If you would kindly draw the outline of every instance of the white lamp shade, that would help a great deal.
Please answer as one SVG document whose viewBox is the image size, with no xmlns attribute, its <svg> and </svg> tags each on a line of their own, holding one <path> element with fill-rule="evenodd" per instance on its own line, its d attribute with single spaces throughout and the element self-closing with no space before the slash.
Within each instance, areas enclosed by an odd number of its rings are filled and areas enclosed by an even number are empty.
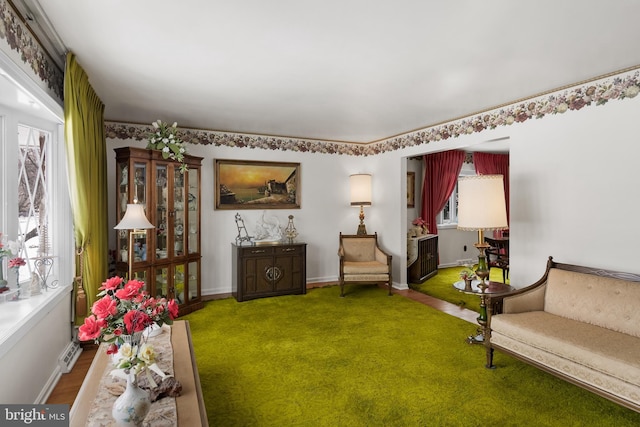
<svg viewBox="0 0 640 427">
<path fill-rule="evenodd" d="M 458 182 L 458 224 L 457 228 L 463 230 L 481 230 L 504 229 L 508 228 L 503 181 L 503 175 L 479 175 L 460 178 Z"/>
<path fill-rule="evenodd" d="M 371 205 L 372 198 L 371 183 L 371 174 L 355 174 L 350 176 L 350 201 L 352 206 L 367 206 Z"/>
<path fill-rule="evenodd" d="M 154 228 L 154 225 L 149 222 L 146 217 L 144 211 L 142 204 L 127 204 L 127 208 L 123 217 L 119 223 L 113 229 L 123 229 L 127 230 L 140 229 L 149 229 Z"/>
</svg>

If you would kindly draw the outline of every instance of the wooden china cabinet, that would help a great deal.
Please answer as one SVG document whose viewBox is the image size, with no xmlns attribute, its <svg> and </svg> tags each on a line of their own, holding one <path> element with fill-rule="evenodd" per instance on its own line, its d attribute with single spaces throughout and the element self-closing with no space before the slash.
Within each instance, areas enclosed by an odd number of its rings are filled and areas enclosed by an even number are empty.
<svg viewBox="0 0 640 427">
<path fill-rule="evenodd" d="M 147 218 L 156 227 L 134 236 L 133 278 L 144 281 L 150 294 L 157 297 L 176 298 L 181 316 L 203 307 L 201 288 L 201 169 L 202 158 L 186 155 L 184 160 L 189 169 L 182 174 L 179 162 L 163 159 L 161 151 L 127 147 L 116 149 L 116 184 L 117 204 L 116 224 L 123 218 L 128 203 L 138 203 L 143 205 Z M 117 274 L 124 278 L 128 273 L 128 230 L 117 230 Z"/>
</svg>

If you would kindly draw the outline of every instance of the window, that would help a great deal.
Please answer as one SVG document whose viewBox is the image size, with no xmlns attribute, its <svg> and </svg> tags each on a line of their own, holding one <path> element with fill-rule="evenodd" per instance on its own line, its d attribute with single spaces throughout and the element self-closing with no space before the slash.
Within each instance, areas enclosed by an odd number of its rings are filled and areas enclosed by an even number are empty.
<svg viewBox="0 0 640 427">
<path fill-rule="evenodd" d="M 457 224 L 458 202 L 458 185 L 457 183 L 449 199 L 446 203 L 443 209 L 438 216 L 438 225 L 442 225 Z"/>
<path fill-rule="evenodd" d="M 18 123 L 18 181 L 17 185 L 18 201 L 18 239 L 22 246 L 20 256 L 25 259 L 26 265 L 20 268 L 19 274 L 22 279 L 30 279 L 34 271 L 42 278 L 52 273 L 46 268 L 52 264 L 47 261 L 51 256 L 52 247 L 48 230 L 51 223 L 51 208 L 52 204 L 50 186 L 51 179 L 49 175 L 51 170 L 50 153 L 52 149 L 52 133 Z"/>
<path fill-rule="evenodd" d="M 441 227 L 452 226 L 457 225 L 458 219 L 458 182 L 456 185 L 449 199 L 446 203 L 442 211 L 438 214 L 437 219 L 438 226 Z M 459 180 L 461 177 L 475 175 L 475 172 L 471 170 L 465 170 L 463 169 L 460 174 L 458 178 Z"/>
<path fill-rule="evenodd" d="M 74 249 L 72 219 L 69 198 L 62 121 L 64 109 L 38 86 L 16 70 L 14 66 L 5 62 L 0 51 L 0 189 L 0 231 L 5 239 L 16 241 L 20 244 L 19 254 L 27 263 L 17 271 L 21 286 L 30 282 L 34 273 L 42 279 L 46 272 L 48 279 L 47 286 L 58 282 L 63 288 L 71 284 L 74 274 Z M 8 271 L 8 258 L 0 266 L 4 271 L 4 278 L 9 281 L 9 286 L 14 288 L 16 277 L 13 271 Z M 48 257 L 52 262 L 42 261 Z"/>
</svg>

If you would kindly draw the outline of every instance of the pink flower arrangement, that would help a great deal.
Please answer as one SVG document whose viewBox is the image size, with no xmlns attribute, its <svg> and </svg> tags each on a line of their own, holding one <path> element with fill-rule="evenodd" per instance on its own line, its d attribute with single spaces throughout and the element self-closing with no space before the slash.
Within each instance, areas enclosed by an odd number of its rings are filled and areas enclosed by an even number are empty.
<svg viewBox="0 0 640 427">
<path fill-rule="evenodd" d="M 425 227 L 428 225 L 427 222 L 420 217 L 417 218 L 412 221 L 413 226 L 414 225 L 419 226 L 424 228 Z"/>
<path fill-rule="evenodd" d="M 15 257 L 11 259 L 10 259 L 8 263 L 8 268 L 15 268 L 17 269 L 21 267 L 22 266 L 26 265 L 26 263 L 24 259 L 20 257 Z"/>
<path fill-rule="evenodd" d="M 463 280 L 475 280 L 477 277 L 473 270 L 466 268 L 468 269 L 463 269 L 460 273 L 460 278 Z"/>
<path fill-rule="evenodd" d="M 3 233 L 0 233 L 0 260 L 6 256 L 10 256 L 14 254 L 18 254 L 20 249 L 20 244 L 16 241 L 7 240 L 3 235 Z"/>
<path fill-rule="evenodd" d="M 158 299 L 149 295 L 144 289 L 144 282 L 137 280 L 130 280 L 126 282 L 120 277 L 116 276 L 106 280 L 99 289 L 98 299 L 91 308 L 91 313 L 80 327 L 78 336 L 81 341 L 107 342 L 113 344 L 107 349 L 107 353 L 112 354 L 117 352 L 119 345 L 124 343 L 123 335 L 132 335 L 136 332 L 141 332 L 155 323 L 159 326 L 166 324 L 172 324 L 174 319 L 178 317 L 178 305 L 174 299 L 168 300 L 164 298 Z"/>
</svg>

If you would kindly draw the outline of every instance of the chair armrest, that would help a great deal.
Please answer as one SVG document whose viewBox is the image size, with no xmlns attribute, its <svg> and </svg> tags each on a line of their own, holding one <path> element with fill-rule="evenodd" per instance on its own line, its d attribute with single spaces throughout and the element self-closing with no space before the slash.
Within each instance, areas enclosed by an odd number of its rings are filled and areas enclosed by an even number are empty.
<svg viewBox="0 0 640 427">
<path fill-rule="evenodd" d="M 487 306 L 491 309 L 487 311 L 488 318 L 488 324 L 491 325 L 491 318 L 498 314 L 519 313 L 544 310 L 544 300 L 546 288 L 546 276 L 544 281 L 540 281 L 527 287 L 511 292 L 492 294 L 487 294 Z"/>
<path fill-rule="evenodd" d="M 517 313 L 544 310 L 544 302 L 546 291 L 546 287 L 550 269 L 557 265 L 553 261 L 551 255 L 548 260 L 545 272 L 541 278 L 536 282 L 526 287 L 515 290 L 517 291 L 498 294 L 493 294 L 487 295 L 488 299 L 488 303 L 490 307 L 500 307 L 500 312 L 489 310 L 488 316 L 488 324 L 491 325 L 491 317 L 493 314 L 506 313 Z"/>
<path fill-rule="evenodd" d="M 533 311 L 542 311 L 544 308 L 544 300 L 546 289 L 546 280 L 544 283 L 533 285 L 516 291 L 504 296 L 503 301 L 503 313 L 517 313 Z"/>
<path fill-rule="evenodd" d="M 392 256 L 388 254 L 376 245 L 375 252 L 375 257 L 376 261 L 390 266 L 391 262 Z"/>
</svg>

